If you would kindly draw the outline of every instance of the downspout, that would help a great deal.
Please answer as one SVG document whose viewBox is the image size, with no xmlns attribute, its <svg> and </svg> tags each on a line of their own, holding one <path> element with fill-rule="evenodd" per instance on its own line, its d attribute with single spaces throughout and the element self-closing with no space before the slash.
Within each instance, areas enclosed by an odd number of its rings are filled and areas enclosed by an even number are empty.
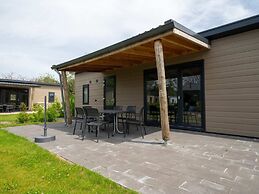
<svg viewBox="0 0 259 194">
<path fill-rule="evenodd" d="M 64 117 L 66 127 L 67 125 L 67 121 L 66 108 L 64 99 L 64 95 L 63 84 L 60 72 L 56 69 L 53 70 L 59 75 L 60 83 L 61 92 L 62 104 L 64 112 Z"/>
</svg>

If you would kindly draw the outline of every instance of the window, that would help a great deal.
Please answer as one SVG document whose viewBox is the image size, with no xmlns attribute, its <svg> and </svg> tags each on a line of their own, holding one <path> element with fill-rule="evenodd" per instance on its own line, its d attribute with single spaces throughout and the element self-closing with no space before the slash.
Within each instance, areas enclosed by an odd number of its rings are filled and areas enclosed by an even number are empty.
<svg viewBox="0 0 259 194">
<path fill-rule="evenodd" d="M 113 109 L 116 104 L 116 77 L 114 76 L 108 76 L 110 77 L 105 77 L 104 82 L 105 83 L 104 86 L 104 108 L 107 109 Z"/>
<path fill-rule="evenodd" d="M 84 104 L 89 104 L 89 84 L 85 84 L 87 85 L 83 85 L 83 104 L 86 105 Z"/>
<path fill-rule="evenodd" d="M 55 99 L 55 93 L 53 92 L 49 92 L 49 96 L 48 101 L 49 103 L 53 103 Z"/>
<path fill-rule="evenodd" d="M 10 101 L 16 101 L 16 94 L 10 94 Z"/>
</svg>

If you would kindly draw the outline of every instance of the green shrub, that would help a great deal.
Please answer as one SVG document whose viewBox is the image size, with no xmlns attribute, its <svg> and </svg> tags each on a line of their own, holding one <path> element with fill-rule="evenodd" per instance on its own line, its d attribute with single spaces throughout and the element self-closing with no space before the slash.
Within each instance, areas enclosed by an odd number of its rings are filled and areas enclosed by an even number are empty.
<svg viewBox="0 0 259 194">
<path fill-rule="evenodd" d="M 47 111 L 47 121 L 50 122 L 56 121 L 56 120 L 58 116 L 58 115 L 57 111 L 53 108 L 49 108 Z"/>
<path fill-rule="evenodd" d="M 35 122 L 43 122 L 44 120 L 44 111 L 43 107 L 39 104 L 34 104 L 33 107 L 33 111 L 35 111 L 32 115 L 32 120 Z"/>
<path fill-rule="evenodd" d="M 60 103 L 54 103 L 50 105 L 47 110 L 47 121 L 50 122 L 56 121 L 57 119 L 60 115 L 60 110 L 59 106 L 61 107 Z"/>
<path fill-rule="evenodd" d="M 20 123 L 26 123 L 26 122 L 30 121 L 30 115 L 28 113 L 24 112 L 20 112 L 17 116 L 17 121 Z"/>
<path fill-rule="evenodd" d="M 43 106 L 39 103 L 34 103 L 32 109 L 34 111 L 38 111 L 39 109 L 43 109 Z"/>
<path fill-rule="evenodd" d="M 23 114 L 26 112 L 22 112 L 19 114 L 17 119 L 19 123 L 24 123 L 29 121 L 38 122 L 44 122 L 44 107 L 40 104 L 33 104 L 33 111 L 35 112 L 30 115 L 26 113 L 27 114 Z M 63 113 L 62 107 L 60 103 L 57 101 L 53 102 L 48 108 L 46 112 L 47 120 L 48 122 L 52 122 L 57 120 Z"/>
<path fill-rule="evenodd" d="M 57 111 L 59 115 L 57 116 L 59 117 L 63 116 L 64 112 L 63 114 L 63 109 L 61 103 L 56 100 L 55 101 L 55 102 L 51 104 L 51 107 L 54 107 Z"/>
<path fill-rule="evenodd" d="M 27 109 L 27 107 L 25 103 L 23 102 L 22 102 L 19 107 L 22 112 L 25 112 Z"/>
</svg>

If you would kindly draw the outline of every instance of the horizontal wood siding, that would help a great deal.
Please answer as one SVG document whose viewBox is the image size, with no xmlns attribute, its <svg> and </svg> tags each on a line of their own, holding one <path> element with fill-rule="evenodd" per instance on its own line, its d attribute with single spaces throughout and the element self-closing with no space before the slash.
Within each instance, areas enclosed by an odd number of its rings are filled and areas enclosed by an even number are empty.
<svg viewBox="0 0 259 194">
<path fill-rule="evenodd" d="M 103 109 L 103 74 L 101 73 L 90 73 L 84 72 L 75 75 L 75 106 L 80 107 L 84 106 L 83 105 L 83 85 L 88 84 L 89 84 L 89 105 L 101 109 Z"/>
<path fill-rule="evenodd" d="M 136 67 L 131 67 L 133 68 L 127 68 L 115 71 L 116 79 L 116 104 L 119 105 L 126 106 L 130 105 L 133 106 L 137 106 L 137 109 L 140 109 L 143 105 L 144 92 L 143 83 L 143 70 L 140 69 Z"/>
<path fill-rule="evenodd" d="M 50 92 L 54 92 L 55 94 L 55 100 L 61 102 L 61 90 L 59 86 L 42 86 L 38 87 L 32 88 L 32 94 L 31 98 L 32 102 L 31 105 L 36 104 L 44 104 L 44 97 L 47 96 L 47 101 L 48 103 L 49 93 Z"/>
<path fill-rule="evenodd" d="M 206 116 L 206 130 L 212 132 L 225 133 L 239 135 L 252 136 L 259 137 L 259 53 L 259 29 L 223 38 L 212 41 L 211 46 L 212 49 L 206 54 L 205 61 L 205 82 Z"/>
</svg>

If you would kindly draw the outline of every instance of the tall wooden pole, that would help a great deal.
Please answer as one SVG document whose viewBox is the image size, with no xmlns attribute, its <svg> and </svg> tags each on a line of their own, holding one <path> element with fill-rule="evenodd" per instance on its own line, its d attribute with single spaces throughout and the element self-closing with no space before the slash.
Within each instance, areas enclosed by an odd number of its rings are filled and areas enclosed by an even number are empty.
<svg viewBox="0 0 259 194">
<path fill-rule="evenodd" d="M 170 131 L 168 115 L 168 104 L 167 99 L 166 82 L 165 71 L 164 62 L 163 49 L 161 40 L 157 40 L 154 42 L 154 46 L 156 61 L 157 72 L 158 78 L 159 95 L 160 109 L 160 116 L 162 132 L 162 137 L 165 142 L 167 142 L 170 138 Z"/>
<path fill-rule="evenodd" d="M 65 108 L 66 112 L 66 119 L 67 119 L 66 123 L 69 125 L 73 124 L 72 123 L 72 118 L 70 106 L 69 95 L 68 87 L 67 78 L 66 71 L 62 71 L 61 73 L 63 85 L 64 97 L 66 109 Z"/>
</svg>

